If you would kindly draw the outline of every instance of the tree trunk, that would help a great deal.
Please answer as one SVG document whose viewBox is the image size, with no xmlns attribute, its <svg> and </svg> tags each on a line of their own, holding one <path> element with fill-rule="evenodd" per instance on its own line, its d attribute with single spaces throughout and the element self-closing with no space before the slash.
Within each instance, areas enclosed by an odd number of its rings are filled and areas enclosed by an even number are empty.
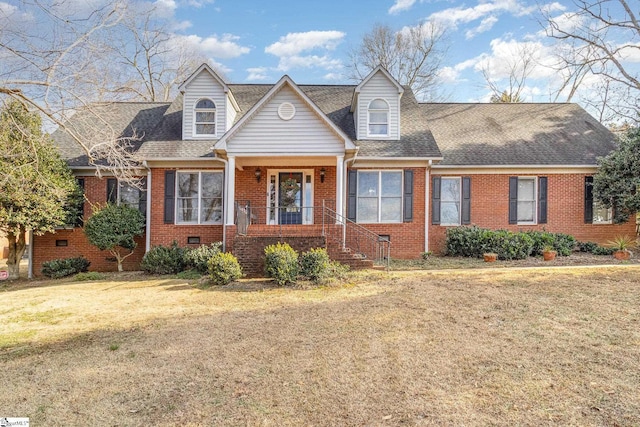
<svg viewBox="0 0 640 427">
<path fill-rule="evenodd" d="M 20 262 L 25 251 L 26 246 L 25 237 L 26 232 L 22 227 L 17 235 L 12 233 L 8 233 L 7 237 L 9 244 L 9 252 L 7 261 L 9 280 L 15 280 L 19 278 Z"/>
</svg>

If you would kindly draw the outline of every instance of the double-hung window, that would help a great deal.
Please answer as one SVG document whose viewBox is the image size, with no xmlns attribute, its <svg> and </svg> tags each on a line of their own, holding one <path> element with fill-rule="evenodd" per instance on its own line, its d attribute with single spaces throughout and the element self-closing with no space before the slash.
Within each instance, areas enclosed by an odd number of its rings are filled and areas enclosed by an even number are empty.
<svg viewBox="0 0 640 427">
<path fill-rule="evenodd" d="M 215 136 L 216 132 L 216 107 L 214 102 L 209 99 L 201 99 L 196 104 L 194 113 L 195 119 L 195 135 L 204 136 Z"/>
<path fill-rule="evenodd" d="M 440 225 L 461 225 L 461 178 L 457 177 L 453 178 L 442 177 L 441 181 L 440 218 Z"/>
<path fill-rule="evenodd" d="M 612 224 L 612 208 L 607 208 L 602 205 L 599 201 L 595 200 L 593 202 L 593 218 L 592 223 L 597 224 Z"/>
<path fill-rule="evenodd" d="M 402 222 L 403 209 L 402 202 L 403 191 L 402 178 L 403 176 L 402 171 L 358 171 L 357 184 L 357 222 L 366 223 L 379 223 Z"/>
<path fill-rule="evenodd" d="M 389 136 L 389 105 L 384 99 L 375 99 L 370 102 L 368 110 L 368 135 L 377 137 L 380 136 Z"/>
<path fill-rule="evenodd" d="M 114 178 L 109 178 L 107 181 L 107 201 L 114 204 L 123 205 L 139 210 L 146 218 L 147 190 L 147 180 L 143 177 L 138 180 L 135 185 L 125 182 L 120 182 Z"/>
<path fill-rule="evenodd" d="M 517 223 L 535 223 L 536 219 L 536 181 L 535 177 L 527 177 L 523 178 L 521 176 L 518 180 L 517 207 Z"/>
<path fill-rule="evenodd" d="M 521 224 L 525 225 L 536 224 L 543 224 L 547 223 L 547 200 L 548 178 L 543 176 L 537 177 L 532 176 L 518 177 L 514 176 L 509 178 L 509 224 Z"/>
<path fill-rule="evenodd" d="M 220 172 L 177 172 L 176 177 L 176 223 L 181 224 L 218 224 L 222 223 L 222 214 L 223 174 Z"/>
</svg>

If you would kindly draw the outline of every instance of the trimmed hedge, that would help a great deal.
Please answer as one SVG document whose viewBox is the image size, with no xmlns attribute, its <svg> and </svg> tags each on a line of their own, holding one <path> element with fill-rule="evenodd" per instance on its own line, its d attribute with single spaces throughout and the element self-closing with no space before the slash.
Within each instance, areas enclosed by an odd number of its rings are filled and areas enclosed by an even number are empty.
<svg viewBox="0 0 640 427">
<path fill-rule="evenodd" d="M 79 257 L 60 259 L 56 259 L 49 261 L 43 263 L 41 271 L 46 277 L 55 278 L 59 278 L 69 276 L 78 273 L 86 272 L 91 263 L 85 257 Z"/>
<path fill-rule="evenodd" d="M 278 285 L 282 286 L 292 284 L 296 282 L 299 271 L 298 254 L 288 243 L 278 243 L 277 244 L 268 246 L 264 249 L 265 257 L 265 272 L 267 276 L 273 278 Z"/>
<path fill-rule="evenodd" d="M 146 272 L 152 274 L 177 274 L 185 269 L 184 255 L 185 249 L 178 246 L 177 242 L 175 240 L 171 246 L 155 246 L 148 251 L 144 256 L 141 263 L 141 268 Z"/>
<path fill-rule="evenodd" d="M 213 256 L 221 252 L 222 242 L 216 242 L 208 246 L 206 245 L 201 245 L 200 247 L 192 249 L 186 249 L 184 255 L 184 262 L 186 267 L 197 271 L 202 274 L 207 274 L 209 268 L 208 263 Z"/>
<path fill-rule="evenodd" d="M 300 258 L 301 274 L 310 280 L 315 283 L 320 283 L 329 277 L 331 273 L 330 268 L 331 261 L 326 249 L 322 248 L 314 248 L 302 254 Z"/>
<path fill-rule="evenodd" d="M 524 259 L 532 255 L 541 255 L 543 250 L 547 246 L 551 246 L 557 251 L 558 255 L 565 256 L 570 255 L 576 245 L 575 237 L 561 233 L 552 233 L 544 231 L 528 231 L 515 233 L 507 230 L 494 230 L 486 229 L 475 226 L 448 228 L 446 238 L 446 254 L 452 256 L 475 257 L 481 258 L 484 253 L 492 252 L 498 254 L 498 258 L 503 260 Z"/>
<path fill-rule="evenodd" d="M 226 285 L 242 277 L 242 272 L 241 267 L 236 257 L 230 253 L 217 252 L 208 261 L 208 268 L 210 276 L 214 284 L 219 285 Z"/>
</svg>

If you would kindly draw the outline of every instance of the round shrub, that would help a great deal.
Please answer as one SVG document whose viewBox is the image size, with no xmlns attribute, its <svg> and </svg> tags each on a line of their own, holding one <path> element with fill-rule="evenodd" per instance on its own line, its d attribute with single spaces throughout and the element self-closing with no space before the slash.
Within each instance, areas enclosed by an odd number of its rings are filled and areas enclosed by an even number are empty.
<svg viewBox="0 0 640 427">
<path fill-rule="evenodd" d="M 146 272 L 152 274 L 176 274 L 184 270 L 185 265 L 184 258 L 184 249 L 178 246 L 177 242 L 175 240 L 171 246 L 155 246 L 146 253 L 143 258 L 141 264 L 141 268 Z"/>
<path fill-rule="evenodd" d="M 300 256 L 301 274 L 308 278 L 315 283 L 320 282 L 329 277 L 330 273 L 330 258 L 325 248 L 316 248 L 304 253 Z"/>
<path fill-rule="evenodd" d="M 277 244 L 267 246 L 264 251 L 265 255 L 265 272 L 267 276 L 273 278 L 277 284 L 281 286 L 295 283 L 299 272 L 298 255 L 296 251 L 287 243 L 277 243 Z"/>
<path fill-rule="evenodd" d="M 42 274 L 51 278 L 59 278 L 69 276 L 78 273 L 87 272 L 88 268 L 91 263 L 85 257 L 79 256 L 81 257 L 59 259 L 55 259 L 50 261 L 44 262 L 42 266 Z"/>
<path fill-rule="evenodd" d="M 186 268 L 189 268 L 197 271 L 202 274 L 206 274 L 208 271 L 208 261 L 215 255 L 221 252 L 222 242 L 216 242 L 208 246 L 204 245 L 194 249 L 186 249 L 184 256 L 184 260 Z"/>
<path fill-rule="evenodd" d="M 208 262 L 208 270 L 213 283 L 217 285 L 226 285 L 242 277 L 241 267 L 236 257 L 230 253 L 218 252 L 211 257 Z"/>
</svg>

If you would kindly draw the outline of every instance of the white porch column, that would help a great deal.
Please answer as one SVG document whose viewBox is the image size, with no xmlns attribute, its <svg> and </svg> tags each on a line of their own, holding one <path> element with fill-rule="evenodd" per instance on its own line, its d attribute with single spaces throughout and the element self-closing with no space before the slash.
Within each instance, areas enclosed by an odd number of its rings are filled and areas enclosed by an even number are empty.
<svg viewBox="0 0 640 427">
<path fill-rule="evenodd" d="M 227 178 L 226 199 L 227 203 L 225 208 L 226 214 L 225 224 L 229 225 L 233 225 L 235 222 L 234 210 L 235 206 L 235 157 L 229 155 L 227 165 Z"/>
<path fill-rule="evenodd" d="M 338 214 L 343 215 L 343 206 L 344 184 L 344 156 L 337 156 L 336 159 L 336 203 L 335 210 Z"/>
</svg>

